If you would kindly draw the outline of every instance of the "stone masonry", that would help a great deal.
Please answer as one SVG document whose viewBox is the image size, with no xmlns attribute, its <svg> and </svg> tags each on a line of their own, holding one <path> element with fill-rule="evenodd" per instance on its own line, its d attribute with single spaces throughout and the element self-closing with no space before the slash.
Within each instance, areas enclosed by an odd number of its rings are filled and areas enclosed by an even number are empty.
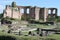
<svg viewBox="0 0 60 40">
<path fill-rule="evenodd" d="M 50 16 L 52 19 L 55 18 L 57 16 L 57 8 L 41 8 L 41 7 L 36 7 L 36 6 L 32 7 L 31 6 L 18 6 L 16 5 L 16 7 L 14 8 L 11 5 L 7 5 L 5 9 L 3 12 L 4 13 L 4 17 L 7 17 L 7 16 L 11 18 L 21 19 L 22 16 L 24 16 L 25 18 L 27 18 L 27 16 L 29 16 L 31 19 L 35 19 L 35 20 L 42 20 L 45 22 L 48 20 L 48 16 Z M 12 3 L 15 3 L 15 2 L 12 2 Z M 22 12 L 22 11 L 24 11 Z M 28 12 L 28 13 L 27 13 Z M 28 15 L 27 15 L 28 14 Z"/>
</svg>

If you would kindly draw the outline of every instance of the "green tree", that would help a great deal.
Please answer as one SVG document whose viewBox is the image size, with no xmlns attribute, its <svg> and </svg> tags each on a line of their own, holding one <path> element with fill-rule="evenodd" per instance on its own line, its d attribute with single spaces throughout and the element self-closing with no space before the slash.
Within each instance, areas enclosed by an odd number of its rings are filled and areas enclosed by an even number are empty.
<svg viewBox="0 0 60 40">
<path fill-rule="evenodd" d="M 16 3 L 14 2 L 12 2 L 12 7 L 16 8 L 14 7 L 16 7 Z"/>
<path fill-rule="evenodd" d="M 3 13 L 1 13 L 0 16 L 1 19 L 3 17 Z"/>
</svg>

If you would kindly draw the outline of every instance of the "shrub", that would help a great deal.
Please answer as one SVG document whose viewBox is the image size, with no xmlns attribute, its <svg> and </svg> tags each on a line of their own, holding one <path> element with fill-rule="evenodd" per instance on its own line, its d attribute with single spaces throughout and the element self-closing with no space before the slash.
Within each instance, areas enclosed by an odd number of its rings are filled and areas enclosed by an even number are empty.
<svg viewBox="0 0 60 40">
<path fill-rule="evenodd" d="M 10 18 L 12 20 L 16 20 L 14 18 Z"/>
<path fill-rule="evenodd" d="M 1 19 L 1 24 L 12 24 L 12 22 L 11 21 L 4 18 Z"/>
</svg>

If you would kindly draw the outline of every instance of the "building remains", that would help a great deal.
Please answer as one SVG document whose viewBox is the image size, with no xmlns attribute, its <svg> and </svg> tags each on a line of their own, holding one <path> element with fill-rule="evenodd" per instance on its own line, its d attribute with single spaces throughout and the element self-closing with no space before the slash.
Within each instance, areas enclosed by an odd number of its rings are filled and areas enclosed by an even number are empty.
<svg viewBox="0 0 60 40">
<path fill-rule="evenodd" d="M 12 5 L 6 5 L 6 7 L 3 12 L 4 16 L 2 17 L 7 17 L 7 16 L 11 18 L 13 18 L 20 19 L 21 21 L 22 16 L 25 17 L 25 20 L 28 16 L 32 19 L 39 20 L 43 20 L 44 22 L 48 21 L 49 16 L 50 17 L 52 21 L 57 15 L 57 8 L 48 8 L 42 7 L 44 8 L 33 6 L 35 7 L 29 6 L 17 6 L 15 2 L 12 2 Z M 12 7 L 15 5 L 16 5 L 16 7 Z M 13 4 L 14 4 L 14 5 L 13 6 Z"/>
</svg>

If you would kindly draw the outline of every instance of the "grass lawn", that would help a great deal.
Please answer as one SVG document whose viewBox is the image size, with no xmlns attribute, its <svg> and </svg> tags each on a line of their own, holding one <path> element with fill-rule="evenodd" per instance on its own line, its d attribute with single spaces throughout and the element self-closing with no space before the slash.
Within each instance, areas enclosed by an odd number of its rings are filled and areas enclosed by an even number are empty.
<svg viewBox="0 0 60 40">
<path fill-rule="evenodd" d="M 18 36 L 18 35 L 14 35 L 14 34 L 8 34 L 9 33 L 1 32 L 1 30 L 8 30 L 8 27 L 4 25 L 4 26 L 0 26 L 0 36 L 1 37 L 0 40 L 4 39 L 7 40 L 6 38 L 8 37 L 11 37 L 14 38 L 15 40 L 60 40 L 60 34 L 57 35 L 57 34 L 52 34 L 52 35 L 44 36 L 44 37 L 41 37 L 41 36 Z M 50 25 L 50 26 L 49 25 L 40 25 L 40 24 L 26 24 L 27 25 L 27 27 L 31 27 L 31 28 L 54 28 L 55 27 L 55 25 Z M 28 34 L 28 32 L 23 32 L 23 34 Z M 34 32 L 36 32 L 34 31 Z M 24 24 L 23 24 L 24 25 Z M 2 36 L 2 37 L 1 36 Z"/>
<path fill-rule="evenodd" d="M 0 31 L 4 30 L 8 30 L 8 26 L 4 25 L 0 25 Z"/>
<path fill-rule="evenodd" d="M 0 37 L 2 36 L 4 37 L 0 38 L 1 39 L 0 40 L 3 39 L 8 40 L 5 38 L 12 37 L 10 38 L 15 38 L 15 40 L 60 40 L 60 35 L 54 34 L 55 35 L 50 35 L 46 37 L 34 36 L 19 36 L 12 34 L 11 34 L 0 32 Z"/>
<path fill-rule="evenodd" d="M 53 28 L 57 26 L 54 25 L 47 25 L 35 24 L 28 24 L 27 27 L 39 28 Z"/>
</svg>

